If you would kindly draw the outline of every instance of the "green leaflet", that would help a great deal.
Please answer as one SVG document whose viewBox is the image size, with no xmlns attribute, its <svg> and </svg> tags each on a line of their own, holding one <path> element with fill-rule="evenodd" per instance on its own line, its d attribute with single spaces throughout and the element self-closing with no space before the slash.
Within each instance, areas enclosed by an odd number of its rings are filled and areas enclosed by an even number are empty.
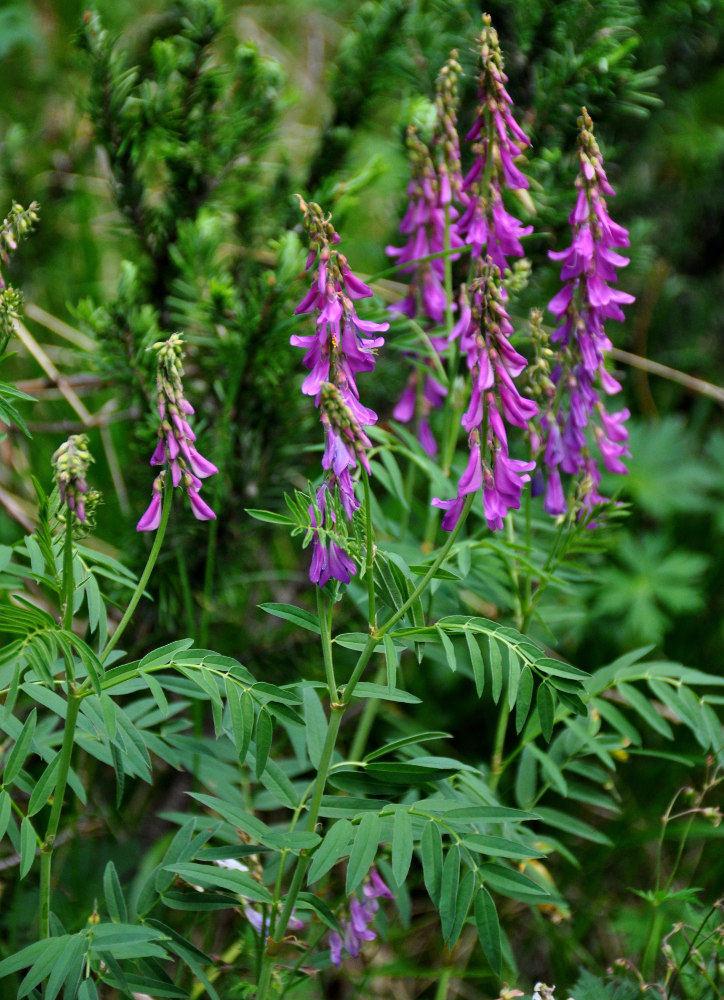
<svg viewBox="0 0 724 1000">
<path fill-rule="evenodd" d="M 346 892 L 349 896 L 361 883 L 371 867 L 377 852 L 381 830 L 381 821 L 379 815 L 369 811 L 361 819 L 355 836 L 348 864 L 346 884 Z"/>
<path fill-rule="evenodd" d="M 443 862 L 442 853 L 442 840 L 438 824 L 431 819 L 426 824 L 423 830 L 420 847 L 423 865 L 423 875 L 428 895 L 435 906 L 439 908 Z"/>
<path fill-rule="evenodd" d="M 292 605 L 280 603 L 267 603 L 259 605 L 259 608 L 271 615 L 288 621 L 302 628 L 317 634 L 321 634 L 320 626 L 316 616 L 305 610 Z"/>
<path fill-rule="evenodd" d="M 500 929 L 497 911 L 493 900 L 486 888 L 482 885 L 476 894 L 474 911 L 478 935 L 485 955 L 494 973 L 499 976 L 501 972 L 502 960 Z"/>
<path fill-rule="evenodd" d="M 348 848 L 354 832 L 352 824 L 346 819 L 340 819 L 330 827 L 314 854 L 307 875 L 307 882 L 311 885 L 329 871 L 338 860 L 346 854 Z"/>
<path fill-rule="evenodd" d="M 439 908 L 442 933 L 445 941 L 449 942 L 455 917 L 460 877 L 460 852 L 457 845 L 453 845 L 448 850 L 443 863 L 440 879 L 440 899 Z"/>
<path fill-rule="evenodd" d="M 413 835 L 412 818 L 406 808 L 398 808 L 394 813 L 392 840 L 392 870 L 395 881 L 399 887 L 403 885 L 410 867 L 412 856 L 414 839 Z"/>
</svg>

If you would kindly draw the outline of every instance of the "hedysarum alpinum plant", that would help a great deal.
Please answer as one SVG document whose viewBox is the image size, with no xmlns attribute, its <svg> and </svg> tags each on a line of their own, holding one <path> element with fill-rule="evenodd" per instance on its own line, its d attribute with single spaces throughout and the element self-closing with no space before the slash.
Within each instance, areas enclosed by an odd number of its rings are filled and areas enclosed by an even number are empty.
<svg viewBox="0 0 724 1000">
<path fill-rule="evenodd" d="M 364 982 L 414 944 L 395 938 L 393 913 L 406 926 L 424 890 L 435 913 L 439 997 L 445 997 L 474 954 L 484 995 L 523 996 L 509 981 L 538 979 L 509 945 L 507 901 L 564 918 L 569 908 L 556 883 L 553 856 L 575 857 L 558 839 L 561 829 L 606 844 L 600 812 L 615 806 L 611 789 L 618 761 L 650 731 L 671 737 L 671 711 L 722 765 L 721 723 L 705 693 L 706 674 L 635 651 L 592 674 L 553 652 L 541 596 L 563 582 L 568 556 L 594 546 L 621 508 L 600 496 L 597 451 L 609 473 L 625 473 L 627 410 L 609 413 L 598 395 L 621 387 L 607 367 L 606 319 L 619 319 L 634 296 L 613 286 L 629 234 L 609 216 L 606 198 L 612 195 L 588 113 L 579 117 L 579 178 L 571 183 L 572 246 L 551 255 L 562 262 L 562 290 L 547 304 L 557 328 L 546 330 L 540 309 L 522 329 L 514 307 L 523 269 L 514 270 L 535 222 L 518 220 L 529 139 L 515 115 L 497 35 L 486 15 L 479 41 L 478 110 L 464 143 L 459 143 L 456 54 L 440 73 L 432 140 L 411 133 L 410 207 L 400 227 L 406 247 L 389 252 L 410 286 L 385 319 L 372 278 L 361 280 L 339 248 L 342 241 L 324 207 L 299 197 L 312 282 L 296 309 L 291 345 L 305 349 L 302 394 L 313 398 L 321 423 L 322 479 L 287 498 L 287 512 L 249 511 L 257 519 L 285 526 L 311 550 L 308 586 L 318 613 L 285 602 L 265 603 L 262 610 L 303 630 L 317 646 L 293 663 L 287 684 L 271 684 L 264 671 L 181 638 L 134 658 L 117 647 L 133 643 L 134 612 L 152 586 L 169 519 L 187 517 L 172 496 L 182 485 L 197 521 L 217 518 L 199 494 L 203 479 L 220 471 L 198 449 L 183 379 L 184 340 L 177 331 L 156 343 L 158 439 L 150 464 L 163 466 L 137 531 L 155 533 L 140 577 L 84 541 L 90 450 L 84 435 L 72 435 L 53 455 L 56 489 L 48 497 L 38 481 L 38 529 L 1 555 L 10 597 L 0 605 L 0 629 L 12 638 L 0 655 L 3 745 L 0 831 L 20 880 L 38 870 L 38 922 L 0 962 L 0 975 L 18 984 L 18 996 L 96 1000 L 100 995 L 280 998 L 311 979 L 317 996 L 333 974 Z M 85 872 L 98 903 L 80 924 L 61 920 L 66 889 L 56 871 L 60 846 L 123 813 L 129 785 L 152 781 L 158 771 L 183 770 L 193 777 L 184 806 L 164 815 L 176 829 L 136 869 L 115 850 L 102 871 Z M 429 676 L 440 662 L 464 674 L 482 705 L 498 713 L 471 760 L 464 760 L 447 732 L 423 727 L 409 675 Z M 413 374 L 394 412 L 415 424 L 419 440 L 398 423 L 383 424 L 362 400 L 400 324 L 414 335 Z M 491 571 L 491 551 L 510 586 L 510 615 L 490 618 L 471 612 L 463 593 L 466 576 Z M 15 249 L 13 234 L 35 219 L 16 206 L 3 228 L 4 254 Z M 113 773 L 117 802 L 96 810 L 97 787 Z M 648 953 L 655 953 L 666 930 L 654 920 Z M 110 635 L 107 604 L 112 600 L 124 610 Z M 394 531 L 391 510 L 405 510 Z M 210 729 L 197 722 L 210 709 Z M 420 480 L 426 504 L 419 519 Z M 540 981 L 534 995 L 553 993 Z"/>
</svg>

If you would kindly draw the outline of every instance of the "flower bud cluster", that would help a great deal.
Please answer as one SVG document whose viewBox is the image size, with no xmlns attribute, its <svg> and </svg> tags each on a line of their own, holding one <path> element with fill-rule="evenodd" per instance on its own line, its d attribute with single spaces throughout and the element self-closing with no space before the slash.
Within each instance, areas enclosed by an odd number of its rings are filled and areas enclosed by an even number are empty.
<svg viewBox="0 0 724 1000">
<path fill-rule="evenodd" d="M 17 247 L 19 240 L 28 234 L 38 220 L 39 204 L 33 201 L 26 210 L 17 203 L 13 203 L 10 212 L 0 225 L 0 261 L 7 266 L 11 254 Z M 4 290 L 6 285 L 0 273 L 0 290 Z"/>
<path fill-rule="evenodd" d="M 612 473 L 627 473 L 622 457 L 629 454 L 627 448 L 628 433 L 623 424 L 629 415 L 628 408 L 609 414 L 599 396 L 598 383 L 609 396 L 621 390 L 620 383 L 605 369 L 605 356 L 612 345 L 604 330 L 605 319 L 624 320 L 622 305 L 632 303 L 635 297 L 610 286 L 617 281 L 617 270 L 630 262 L 613 248 L 629 245 L 629 233 L 609 217 L 605 196 L 615 194 L 605 174 L 602 158 L 588 114 L 584 108 L 579 121 L 579 151 L 580 173 L 576 181 L 577 200 L 569 219 L 573 233 L 572 246 L 562 251 L 549 253 L 550 258 L 562 262 L 561 277 L 564 286 L 547 305 L 558 324 L 550 340 L 559 347 L 547 404 L 541 419 L 541 448 L 547 473 L 544 507 L 549 514 L 561 514 L 567 509 L 560 472 L 582 476 L 587 483 L 584 504 L 590 508 L 604 499 L 597 492 L 601 476 L 597 463 L 588 446 L 586 430 L 590 424 L 605 467 Z"/>
<path fill-rule="evenodd" d="M 203 479 L 218 472 L 218 468 L 198 452 L 195 445 L 196 437 L 187 419 L 195 411 L 185 397 L 183 387 L 183 343 L 181 334 L 175 333 L 165 341 L 152 345 L 157 352 L 157 405 L 160 422 L 157 445 L 150 460 L 150 465 L 164 465 L 170 469 L 173 487 L 183 486 L 186 490 L 194 516 L 199 520 L 215 519 L 216 515 L 199 494 Z M 137 525 L 137 531 L 156 530 L 161 522 L 161 501 L 165 471 L 154 480 L 151 503 Z"/>
<path fill-rule="evenodd" d="M 51 459 L 54 470 L 54 478 L 58 486 L 61 499 L 82 523 L 86 521 L 86 508 L 85 504 L 88 488 L 86 477 L 88 468 L 93 459 L 88 449 L 88 437 L 84 434 L 72 435 L 56 450 Z"/>
<path fill-rule="evenodd" d="M 316 312 L 316 330 L 313 334 L 291 336 L 291 344 L 305 349 L 304 363 L 309 372 L 302 385 L 303 393 L 314 396 L 326 434 L 326 445 L 322 464 L 328 475 L 317 495 L 317 506 L 325 521 L 319 525 L 311 508 L 312 528 L 334 528 L 332 507 L 326 501 L 326 493 L 338 489 L 343 508 L 350 519 L 359 505 L 355 497 L 352 473 L 359 463 L 369 472 L 365 449 L 371 445 L 364 429 L 377 421 L 377 414 L 360 402 L 356 379 L 358 373 L 373 371 L 376 351 L 385 341 L 376 335 L 389 329 L 389 324 L 360 320 L 353 301 L 373 295 L 372 290 L 351 272 L 346 257 L 333 247 L 340 241 L 329 220 L 316 203 L 307 203 L 299 199 L 311 245 L 306 267 L 316 264 L 311 288 L 295 310 L 295 314 Z M 335 542 L 328 549 L 323 534 L 317 531 L 314 537 L 314 550 L 310 578 L 322 587 L 331 577 L 347 583 L 355 568 L 353 562 Z"/>
<path fill-rule="evenodd" d="M 38 204 L 34 202 L 26 209 L 14 202 L 8 215 L 0 224 L 0 264 L 8 266 L 12 252 L 17 248 L 19 240 L 28 234 L 38 219 Z M 5 347 L 14 330 L 14 323 L 22 315 L 23 297 L 20 291 L 6 284 L 0 270 L 0 355 L 4 352 Z"/>
</svg>

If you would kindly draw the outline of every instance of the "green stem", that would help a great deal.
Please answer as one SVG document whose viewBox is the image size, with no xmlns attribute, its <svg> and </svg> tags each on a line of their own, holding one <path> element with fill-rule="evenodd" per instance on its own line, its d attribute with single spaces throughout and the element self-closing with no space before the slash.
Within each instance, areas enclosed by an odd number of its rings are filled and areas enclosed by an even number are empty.
<svg viewBox="0 0 724 1000">
<path fill-rule="evenodd" d="M 451 967 L 447 967 L 442 970 L 435 995 L 435 1000 L 446 1000 L 448 992 L 449 982 L 452 976 L 453 970 Z"/>
<path fill-rule="evenodd" d="M 407 506 L 403 508 L 400 524 L 400 540 L 403 542 L 407 535 L 412 509 L 417 466 L 414 462 L 409 462 L 406 471 L 404 485 L 404 495 L 407 501 Z"/>
<path fill-rule="evenodd" d="M 449 381 L 448 375 L 443 365 L 438 352 L 433 345 L 429 335 L 414 319 L 408 319 L 408 325 L 412 328 L 424 345 L 426 349 L 426 356 L 430 361 L 440 382 L 443 386 L 448 387 Z"/>
<path fill-rule="evenodd" d="M 64 600 L 62 620 L 63 629 L 67 632 L 72 632 L 73 622 L 73 603 L 75 587 L 73 569 L 72 512 L 69 506 L 66 506 L 66 527 L 63 558 L 63 579 L 62 583 L 64 595 Z M 66 650 L 64 657 L 66 668 L 66 674 L 69 684 L 73 685 L 75 681 L 75 670 L 73 657 L 70 651 Z"/>
<path fill-rule="evenodd" d="M 645 979 L 649 979 L 653 973 L 663 924 L 663 916 L 659 908 L 658 903 L 654 902 L 652 905 L 652 916 L 642 962 L 641 971 Z"/>
<path fill-rule="evenodd" d="M 199 640 L 201 648 L 206 648 L 208 643 L 211 602 L 211 593 L 215 572 L 215 559 L 218 530 L 218 520 L 212 520 L 209 526 L 206 553 L 203 591 L 201 609 L 201 617 L 199 629 Z M 219 492 L 217 488 L 214 492 L 214 500 Z M 214 502 L 214 510 L 219 504 Z"/>
<path fill-rule="evenodd" d="M 375 547 L 371 508 L 371 494 L 368 473 L 363 469 L 363 481 L 365 500 L 365 517 L 366 549 L 365 572 L 367 584 L 368 600 L 368 623 L 370 631 L 375 630 L 377 623 L 376 601 L 374 585 L 374 567 Z M 333 697 L 331 690 L 329 694 Z"/>
<path fill-rule="evenodd" d="M 41 938 L 47 938 L 51 935 L 49 922 L 52 858 L 55 840 L 59 826 L 74 743 L 74 737 L 81 699 L 71 684 L 69 693 L 60 761 L 46 833 L 41 849 L 40 890 L 40 910 Z"/>
<path fill-rule="evenodd" d="M 64 547 L 63 572 L 63 591 L 64 595 L 63 618 L 63 628 L 67 631 L 72 631 L 74 586 L 73 561 L 72 524 L 73 515 L 70 506 L 66 504 L 66 525 Z"/>
<path fill-rule="evenodd" d="M 522 610 L 520 632 L 525 633 L 529 623 L 532 610 L 532 575 L 530 569 L 526 569 L 524 581 L 524 600 Z M 531 521 L 531 492 L 529 486 L 525 491 L 524 503 L 526 558 L 529 565 L 531 561 L 532 528 Z M 527 455 L 528 462 L 532 457 L 532 446 L 528 440 Z"/>
<path fill-rule="evenodd" d="M 185 560 L 183 554 L 183 549 L 180 545 L 177 549 L 177 564 L 183 604 L 184 614 L 186 621 L 186 634 L 190 636 L 194 635 L 195 629 L 193 602 L 188 573 Z"/>
<path fill-rule="evenodd" d="M 473 501 L 474 493 L 467 497 L 457 525 L 431 566 L 406 602 L 383 626 L 370 636 L 358 659 L 349 681 L 344 689 L 344 695 L 341 703 L 333 700 L 330 707 L 330 716 L 308 813 L 306 827 L 309 832 L 315 829 L 342 718 L 358 682 L 377 645 L 379 638 L 391 629 L 421 594 L 447 556 L 466 519 Z M 270 937 L 261 968 L 255 1000 L 266 1000 L 273 973 L 273 960 L 278 951 L 300 891 L 311 856 L 302 853 L 298 858 L 282 912 L 274 930 L 274 937 Z M 323 649 L 329 641 L 331 657 L 331 638 L 322 623 L 322 635 Z M 321 614 L 320 621 L 327 620 Z"/>
<path fill-rule="evenodd" d="M 381 703 L 380 698 L 367 699 L 349 752 L 349 760 L 354 761 L 359 761 L 363 753 L 373 724 Z M 385 678 L 385 669 L 379 669 L 375 677 L 375 683 L 382 683 Z"/>
<path fill-rule="evenodd" d="M 510 712 L 508 706 L 507 697 L 504 692 L 501 703 L 496 730 L 492 759 L 491 760 L 491 772 L 489 784 L 491 791 L 495 791 L 503 770 L 503 750 Z"/>
<path fill-rule="evenodd" d="M 308 866 L 312 856 L 302 853 L 298 858 L 283 910 L 274 929 L 274 938 L 270 935 L 268 944 L 263 958 L 255 1000 L 266 1000 L 273 972 L 273 960 L 278 951 L 293 911 Z M 324 745 L 321 755 L 306 824 L 308 831 L 314 831 L 318 819 L 319 811 L 344 710 L 341 704 L 333 702 Z"/>
<path fill-rule="evenodd" d="M 410 264 L 419 264 L 456 254 L 461 254 L 472 250 L 472 244 L 467 244 L 461 247 L 458 247 L 433 253 L 417 258 L 413 261 L 406 261 L 401 264 L 393 265 L 364 278 L 365 282 L 369 284 L 390 276 L 410 266 Z"/>
<path fill-rule="evenodd" d="M 169 518 L 171 508 L 173 489 L 168 483 L 164 481 L 163 494 L 163 503 L 161 521 L 154 540 L 145 568 L 118 627 L 108 641 L 99 658 L 101 663 L 104 663 L 107 657 L 121 637 L 136 608 L 144 591 L 161 549 Z"/>
<path fill-rule="evenodd" d="M 712 904 L 700 923 L 691 941 L 683 958 L 674 971 L 673 976 L 669 985 L 668 996 L 673 996 L 673 988 L 676 982 L 695 949 L 698 939 L 702 933 L 705 926 L 710 917 L 719 905 L 720 901 L 717 900 Z M 714 934 L 718 933 L 715 930 Z"/>
<path fill-rule="evenodd" d="M 211 599 L 215 573 L 218 526 L 218 520 L 213 520 L 210 525 L 207 541 L 204 582 L 199 631 L 199 641 L 202 648 L 206 648 L 208 643 L 212 604 Z M 218 457 L 220 468 L 224 469 L 232 438 L 229 431 L 232 411 L 236 401 L 245 366 L 243 357 L 239 357 L 238 362 L 230 377 L 226 394 L 224 406 L 218 428 L 217 440 L 221 442 L 221 451 Z M 212 497 L 212 505 L 218 516 L 224 485 L 223 475 L 218 475 L 214 481 Z"/>
<path fill-rule="evenodd" d="M 317 586 L 316 593 L 318 615 L 320 623 L 322 651 L 327 684 L 331 703 L 337 700 L 337 690 L 333 664 L 333 656 L 331 644 L 331 636 L 329 606 L 325 600 L 321 589 Z"/>
<path fill-rule="evenodd" d="M 380 638 L 390 630 L 403 616 L 426 588 L 428 584 L 447 557 L 461 530 L 466 520 L 473 503 L 476 493 L 471 493 L 466 496 L 465 503 L 455 528 L 451 531 L 447 540 L 424 576 L 414 589 L 412 593 L 399 609 L 377 630 L 376 638 Z M 357 672 L 357 667 L 353 675 Z"/>
</svg>

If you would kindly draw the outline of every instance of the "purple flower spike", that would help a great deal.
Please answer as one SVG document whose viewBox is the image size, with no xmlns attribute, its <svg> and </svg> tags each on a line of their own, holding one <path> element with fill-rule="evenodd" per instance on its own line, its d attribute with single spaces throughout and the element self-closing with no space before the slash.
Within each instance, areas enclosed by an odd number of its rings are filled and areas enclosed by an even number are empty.
<svg viewBox="0 0 724 1000">
<path fill-rule="evenodd" d="M 582 476 L 579 491 L 584 509 L 602 501 L 597 491 L 600 476 L 595 459 L 590 455 L 586 429 L 590 424 L 605 467 L 611 472 L 623 475 L 628 471 L 621 458 L 629 454 L 626 445 L 629 436 L 624 424 L 630 412 L 626 409 L 609 415 L 600 400 L 597 384 L 609 395 L 620 391 L 621 386 L 605 368 L 605 358 L 612 345 L 604 330 L 605 319 L 624 319 L 621 306 L 635 301 L 633 296 L 610 286 L 617 281 L 617 270 L 630 262 L 614 249 L 629 245 L 628 231 L 611 220 L 604 195 L 615 194 L 604 172 L 603 161 L 588 114 L 584 108 L 579 121 L 579 150 L 580 174 L 576 180 L 577 200 L 569 219 L 572 229 L 572 242 L 566 250 L 548 253 L 551 259 L 561 262 L 562 288 L 547 305 L 555 317 L 557 327 L 551 339 L 559 347 L 551 376 L 543 390 L 547 401 L 538 442 L 548 474 L 543 508 L 554 516 L 566 512 L 566 504 L 559 472 Z M 599 424 L 592 423 L 597 415 Z"/>
<path fill-rule="evenodd" d="M 454 50 L 437 79 L 436 102 L 437 115 L 431 143 L 429 148 L 420 138 L 414 125 L 408 128 L 407 142 L 410 153 L 412 176 L 408 186 L 409 206 L 399 228 L 408 241 L 403 248 L 387 247 L 386 253 L 411 274 L 408 294 L 403 300 L 391 306 L 391 310 L 412 318 L 417 317 L 427 326 L 441 324 L 445 319 L 447 300 L 444 288 L 445 261 L 443 256 L 427 257 L 463 247 L 464 242 L 458 229 L 459 207 L 466 206 L 467 198 L 462 189 L 459 140 L 457 130 L 457 81 L 461 69 Z M 394 415 L 396 419 L 406 423 L 416 418 L 418 438 L 428 455 L 436 454 L 437 448 L 429 422 L 430 411 L 442 405 L 446 392 L 430 375 L 420 400 L 413 389 L 418 375 L 412 375 L 412 395 L 406 389 Z M 439 352 L 446 347 L 446 341 L 432 338 L 433 347 Z M 435 391 L 428 391 L 431 383 L 437 387 Z M 455 260 L 460 255 L 452 254 L 450 259 Z"/>
<path fill-rule="evenodd" d="M 532 232 L 533 226 L 525 226 L 504 208 L 502 191 L 506 189 L 513 190 L 528 189 L 528 181 L 515 162 L 529 142 L 525 134 L 514 118 L 512 101 L 505 87 L 507 80 L 497 34 L 491 23 L 490 15 L 483 15 L 484 26 L 478 41 L 480 46 L 480 66 L 478 96 L 478 119 L 466 138 L 473 144 L 476 158 L 464 181 L 463 189 L 468 198 L 466 209 L 458 221 L 459 234 L 472 245 L 475 258 L 485 252 L 502 274 L 508 266 L 507 258 L 524 256 L 520 239 Z"/>
<path fill-rule="evenodd" d="M 499 272 L 489 257 L 485 268 L 471 288 L 472 304 L 463 288 L 460 308 L 461 320 L 452 331 L 451 338 L 459 337 L 461 346 L 466 355 L 472 381 L 470 402 L 461 422 L 469 437 L 470 455 L 466 469 L 459 481 L 457 496 L 451 500 L 433 499 L 432 504 L 447 511 L 442 520 L 442 530 L 453 530 L 458 522 L 468 494 L 476 492 L 482 487 L 485 514 L 490 530 L 501 530 L 507 510 L 520 508 L 521 491 L 536 463 L 510 459 L 505 422 L 524 428 L 538 412 L 537 403 L 520 395 L 514 381 L 525 368 L 526 360 L 512 348 L 509 339 L 514 330 L 505 307 L 505 293 L 499 286 Z"/>
<path fill-rule="evenodd" d="M 331 962 L 338 967 L 341 965 L 342 945 L 350 956 L 356 958 L 359 954 L 363 943 L 375 940 L 377 936 L 371 924 L 379 908 L 378 898 L 391 900 L 395 897 L 373 866 L 364 882 L 362 889 L 362 901 L 356 897 L 351 897 L 349 905 L 349 919 L 344 919 L 339 922 L 343 932 L 343 938 L 334 930 L 329 937 Z"/>
<path fill-rule="evenodd" d="M 317 494 L 317 504 L 323 520 L 319 525 L 310 507 L 311 524 L 314 531 L 310 579 L 322 588 L 331 578 L 347 584 L 357 568 L 343 547 L 346 535 L 335 522 L 332 508 L 327 502 L 327 494 L 337 490 L 342 508 L 350 520 L 359 505 L 354 495 L 353 472 L 360 466 L 370 473 L 366 450 L 371 444 L 364 428 L 377 422 L 377 414 L 360 403 L 356 378 L 359 373 L 373 371 L 377 349 L 384 344 L 384 338 L 375 335 L 386 331 L 390 324 L 362 320 L 357 316 L 353 300 L 372 296 L 372 290 L 352 273 L 345 257 L 333 247 L 340 241 L 329 220 L 315 203 L 306 204 L 300 197 L 300 204 L 312 246 L 306 269 L 318 261 L 311 287 L 294 313 L 316 313 L 315 333 L 291 336 L 291 345 L 305 348 L 304 364 L 309 372 L 302 385 L 303 393 L 314 396 L 320 410 L 326 441 L 322 464 L 328 475 Z"/>
<path fill-rule="evenodd" d="M 215 513 L 199 495 L 202 478 L 218 473 L 218 468 L 198 451 L 195 445 L 196 437 L 186 418 L 195 412 L 183 395 L 182 337 L 176 332 L 166 341 L 153 345 L 158 353 L 157 388 L 157 405 L 160 418 L 159 439 L 150 460 L 151 465 L 169 465 L 172 487 L 183 485 L 187 492 L 194 516 L 199 520 L 216 519 Z M 160 526 L 162 482 L 166 480 L 164 472 L 154 482 L 152 500 L 147 510 L 137 523 L 137 531 L 155 530 Z"/>
</svg>

